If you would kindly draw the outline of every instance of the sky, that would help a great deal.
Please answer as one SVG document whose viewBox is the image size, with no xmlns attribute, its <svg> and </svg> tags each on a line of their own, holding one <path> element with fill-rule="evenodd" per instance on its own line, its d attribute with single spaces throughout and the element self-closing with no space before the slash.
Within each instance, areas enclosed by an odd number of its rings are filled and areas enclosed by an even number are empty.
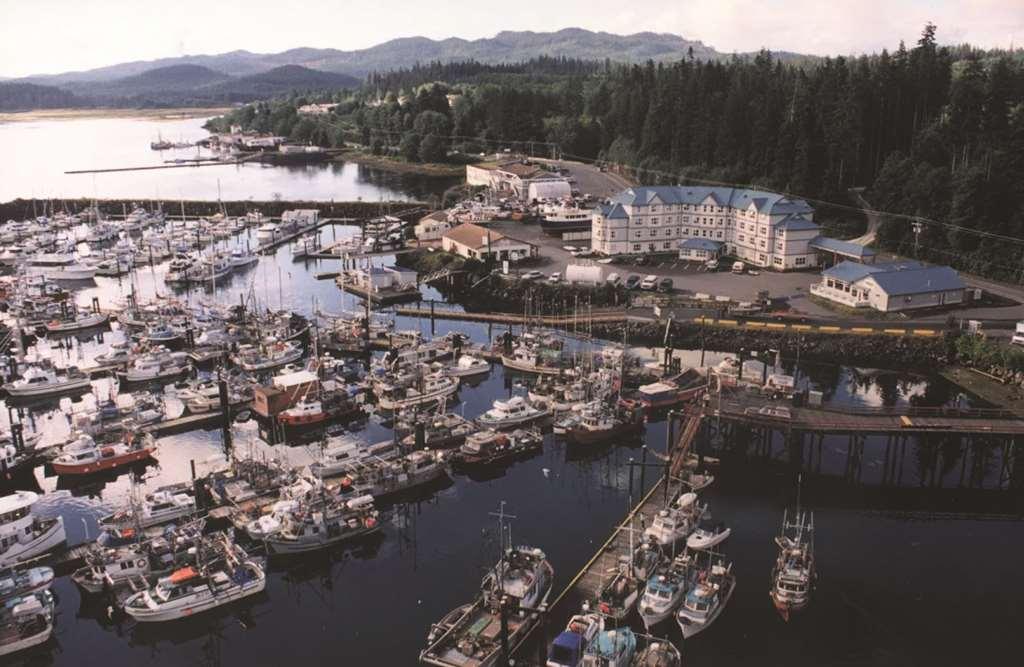
<svg viewBox="0 0 1024 667">
<path fill-rule="evenodd" d="M 983 47 L 1006 47 L 1024 41 L 1024 0 L 629 0 L 521 0 L 503 5 L 479 0 L 292 0 L 7 0 L 0 0 L 0 77 L 10 77 L 88 69 L 123 62 L 186 55 L 221 53 L 238 49 L 267 53 L 302 46 L 351 50 L 369 47 L 393 38 L 414 36 L 475 38 L 490 37 L 503 30 L 552 31 L 571 26 L 622 34 L 647 31 L 672 33 L 703 42 L 725 53 L 765 48 L 821 55 L 844 55 L 893 50 L 901 39 L 913 44 L 927 20 L 937 24 L 940 43 L 968 42 Z"/>
</svg>

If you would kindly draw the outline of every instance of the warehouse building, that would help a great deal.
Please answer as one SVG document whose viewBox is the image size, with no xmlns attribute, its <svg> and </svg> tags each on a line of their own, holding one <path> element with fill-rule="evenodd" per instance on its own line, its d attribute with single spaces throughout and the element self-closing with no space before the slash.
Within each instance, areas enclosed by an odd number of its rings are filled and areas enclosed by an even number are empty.
<svg viewBox="0 0 1024 667">
<path fill-rule="evenodd" d="M 468 258 L 484 260 L 490 257 L 498 261 L 507 260 L 513 262 L 538 256 L 538 246 L 530 243 L 512 238 L 498 232 L 470 223 L 463 223 L 445 233 L 442 238 L 442 250 Z"/>
<path fill-rule="evenodd" d="M 547 186 L 557 183 L 564 184 L 564 188 L 558 185 L 559 191 L 567 188 L 571 191 L 567 180 L 542 168 L 538 165 L 520 160 L 500 162 L 483 162 L 466 166 L 466 179 L 469 186 L 481 186 L 491 188 L 497 195 L 512 196 L 525 201 L 530 197 L 530 185 L 543 184 Z"/>
<path fill-rule="evenodd" d="M 924 308 L 963 304 L 966 299 L 966 285 L 953 268 L 942 266 L 929 266 L 913 261 L 867 264 L 850 261 L 844 261 L 822 272 L 822 282 L 810 286 L 812 294 L 849 307 L 858 308 L 870 308 L 882 312 L 895 312 Z"/>
</svg>

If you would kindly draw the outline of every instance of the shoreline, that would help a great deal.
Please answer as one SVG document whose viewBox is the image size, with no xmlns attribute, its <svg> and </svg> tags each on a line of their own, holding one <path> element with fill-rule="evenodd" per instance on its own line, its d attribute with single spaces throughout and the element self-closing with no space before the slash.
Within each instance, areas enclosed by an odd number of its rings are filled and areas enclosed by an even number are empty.
<svg viewBox="0 0 1024 667">
<path fill-rule="evenodd" d="M 460 177 L 465 175 L 465 165 L 452 165 L 433 163 L 410 163 L 359 152 L 345 152 L 337 156 L 337 161 L 351 162 L 378 169 L 398 173 L 405 173 L 436 177 Z"/>
<path fill-rule="evenodd" d="M 113 119 L 130 119 L 177 120 L 217 116 L 231 110 L 231 107 L 185 107 L 181 108 L 137 109 L 101 108 L 89 109 L 79 108 L 47 109 L 0 112 L 0 123 L 24 122 L 50 120 Z"/>
</svg>

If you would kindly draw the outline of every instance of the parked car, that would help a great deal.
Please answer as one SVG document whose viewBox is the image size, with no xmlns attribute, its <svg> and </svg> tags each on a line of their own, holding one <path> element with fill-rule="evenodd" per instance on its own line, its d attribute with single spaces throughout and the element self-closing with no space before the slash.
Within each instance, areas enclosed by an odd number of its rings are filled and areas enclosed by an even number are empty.
<svg viewBox="0 0 1024 667">
<path fill-rule="evenodd" d="M 652 274 L 644 277 L 644 278 L 640 284 L 640 289 L 645 290 L 655 290 L 657 286 L 658 281 L 658 277 Z"/>
<path fill-rule="evenodd" d="M 548 282 L 553 284 L 561 281 L 561 272 L 552 272 L 548 278 Z"/>
<path fill-rule="evenodd" d="M 625 284 L 626 289 L 632 290 L 638 288 L 642 280 L 640 276 L 635 274 L 632 274 L 627 277 Z"/>
<path fill-rule="evenodd" d="M 658 283 L 657 287 L 657 291 L 664 293 L 667 293 L 672 291 L 674 287 L 673 279 L 666 277 L 661 279 Z"/>
<path fill-rule="evenodd" d="M 745 272 L 745 267 L 744 262 L 738 261 L 733 263 L 731 271 L 735 274 L 741 274 Z"/>
<path fill-rule="evenodd" d="M 540 271 L 536 270 L 532 270 L 522 274 L 520 277 L 523 280 L 536 280 L 544 277 L 544 274 Z"/>
<path fill-rule="evenodd" d="M 571 245 L 565 245 L 561 248 L 570 253 L 572 253 L 578 250 L 577 246 Z"/>
<path fill-rule="evenodd" d="M 614 286 L 619 285 L 622 281 L 620 274 L 613 272 L 608 275 L 605 280 L 607 284 Z"/>
<path fill-rule="evenodd" d="M 719 268 L 719 261 L 716 259 L 713 259 L 706 261 L 704 266 L 707 271 L 717 271 Z"/>
<path fill-rule="evenodd" d="M 753 407 L 749 407 L 745 409 L 745 414 L 752 416 L 758 416 L 764 418 L 784 420 L 792 420 L 792 415 L 790 409 L 784 406 L 764 406 L 759 408 Z"/>
</svg>

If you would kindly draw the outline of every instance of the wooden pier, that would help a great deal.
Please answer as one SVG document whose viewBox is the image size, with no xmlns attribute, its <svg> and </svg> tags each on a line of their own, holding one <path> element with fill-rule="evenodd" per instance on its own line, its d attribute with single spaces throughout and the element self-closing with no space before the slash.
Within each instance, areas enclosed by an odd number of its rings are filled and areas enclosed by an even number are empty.
<svg viewBox="0 0 1024 667">
<path fill-rule="evenodd" d="M 696 411 L 690 414 L 670 413 L 668 441 L 673 444 L 660 463 L 641 461 L 639 474 L 630 469 L 631 479 L 638 474 L 644 479 L 643 466 L 656 466 L 665 470 L 659 481 L 646 491 L 639 501 L 615 527 L 593 556 L 576 574 L 547 607 L 547 622 L 538 624 L 513 651 L 516 665 L 527 665 L 531 667 L 543 667 L 539 657 L 538 641 L 545 649 L 549 638 L 561 632 L 561 624 L 555 620 L 567 618 L 578 611 L 582 603 L 595 601 L 603 584 L 607 583 L 609 574 L 617 571 L 621 557 L 631 558 L 630 545 L 639 543 L 640 535 L 632 533 L 652 524 L 654 518 L 675 495 L 689 487 L 678 475 L 692 459 L 691 450 L 704 417 L 702 412 Z M 678 422 L 681 426 L 678 439 L 674 438 L 674 427 Z"/>
<path fill-rule="evenodd" d="M 303 227 L 296 231 L 285 234 L 281 236 L 276 236 L 271 241 L 259 244 L 255 251 L 260 254 L 268 254 L 277 250 L 280 246 L 290 242 L 304 235 L 317 230 L 325 226 L 336 224 L 351 224 L 357 221 L 351 218 L 324 218 L 319 220 L 312 226 Z"/>
<path fill-rule="evenodd" d="M 570 327 L 577 323 L 582 327 L 588 323 L 619 323 L 632 319 L 626 310 L 597 311 L 585 315 L 551 316 L 526 316 L 516 313 L 469 312 L 435 307 L 435 302 L 431 301 L 428 308 L 416 307 L 400 307 L 393 309 L 396 315 L 412 317 L 427 317 L 433 319 L 520 325 L 539 325 L 562 328 Z M 642 317 L 636 319 L 645 321 Z"/>
</svg>

